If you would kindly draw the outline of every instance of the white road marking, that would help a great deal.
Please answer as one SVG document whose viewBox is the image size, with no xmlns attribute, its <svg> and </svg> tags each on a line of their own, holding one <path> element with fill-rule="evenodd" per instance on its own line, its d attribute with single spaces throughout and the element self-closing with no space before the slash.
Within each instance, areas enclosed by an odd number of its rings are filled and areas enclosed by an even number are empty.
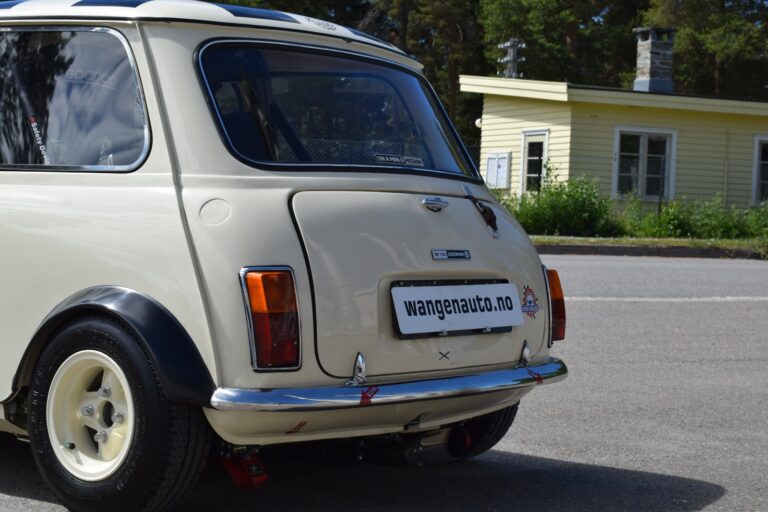
<svg viewBox="0 0 768 512">
<path fill-rule="evenodd" d="M 650 302 L 673 303 L 684 303 L 688 302 L 695 303 L 700 303 L 741 302 L 768 302 L 768 296 L 723 296 L 701 297 L 599 297 L 574 296 L 570 297 L 566 297 L 566 301 L 573 302 Z"/>
</svg>

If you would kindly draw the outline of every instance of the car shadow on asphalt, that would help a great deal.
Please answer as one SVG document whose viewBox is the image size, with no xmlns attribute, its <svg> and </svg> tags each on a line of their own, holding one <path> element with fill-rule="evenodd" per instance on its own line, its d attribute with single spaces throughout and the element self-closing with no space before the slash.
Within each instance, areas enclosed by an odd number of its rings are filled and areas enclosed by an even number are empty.
<svg viewBox="0 0 768 512">
<path fill-rule="evenodd" d="M 268 485 L 250 494 L 240 492 L 221 474 L 209 470 L 187 499 L 176 509 L 180 512 L 267 510 L 345 511 L 349 510 L 382 511 L 402 510 L 435 511 L 488 511 L 513 510 L 517 512 L 550 510 L 580 512 L 613 511 L 638 512 L 677 512 L 698 511 L 725 495 L 725 489 L 716 484 L 668 475 L 569 462 L 497 451 L 492 451 L 471 461 L 437 466 L 396 468 L 361 464 L 343 467 L 326 466 L 281 459 L 269 460 L 270 481 Z"/>
<path fill-rule="evenodd" d="M 727 492 L 722 486 L 703 481 L 642 471 L 623 469 L 508 453 L 494 450 L 471 461 L 437 466 L 400 468 L 360 464 L 337 466 L 277 457 L 264 460 L 270 473 L 270 483 L 252 493 L 240 492 L 216 464 L 210 464 L 198 484 L 174 510 L 188 512 L 272 510 L 309 511 L 313 512 L 358 510 L 373 511 L 410 510 L 428 511 L 489 510 L 513 510 L 517 512 L 552 510 L 572 512 L 618 511 L 631 512 L 679 512 L 698 511 L 715 502 Z M 0 494 L 55 504 L 56 500 L 35 469 L 29 446 L 6 436 L 0 436 Z"/>
</svg>

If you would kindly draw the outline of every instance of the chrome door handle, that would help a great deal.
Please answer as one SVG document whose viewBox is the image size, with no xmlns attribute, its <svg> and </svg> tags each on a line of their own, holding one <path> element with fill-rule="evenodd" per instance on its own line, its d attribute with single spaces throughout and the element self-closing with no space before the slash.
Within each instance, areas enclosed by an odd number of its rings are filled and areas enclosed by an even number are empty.
<svg viewBox="0 0 768 512">
<path fill-rule="evenodd" d="M 422 199 L 421 204 L 425 206 L 429 210 L 433 212 L 439 212 L 445 208 L 449 207 L 449 202 L 439 197 L 427 197 Z"/>
</svg>

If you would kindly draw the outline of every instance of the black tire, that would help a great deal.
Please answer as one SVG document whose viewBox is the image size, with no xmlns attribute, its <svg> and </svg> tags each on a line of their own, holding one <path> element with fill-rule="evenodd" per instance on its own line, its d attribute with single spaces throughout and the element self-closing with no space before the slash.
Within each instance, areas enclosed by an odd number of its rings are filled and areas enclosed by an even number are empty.
<svg viewBox="0 0 768 512">
<path fill-rule="evenodd" d="M 474 418 L 465 422 L 463 426 L 467 436 L 469 448 L 461 454 L 461 458 L 464 459 L 475 457 L 491 449 L 505 436 L 512 424 L 517 414 L 519 403 L 498 411 Z"/>
<path fill-rule="evenodd" d="M 35 461 L 45 480 L 67 506 L 76 511 L 150 511 L 163 510 L 174 504 L 197 480 L 207 460 L 212 435 L 200 407 L 170 403 L 165 399 L 157 374 L 138 342 L 123 326 L 106 317 L 87 317 L 70 323 L 56 333 L 39 358 L 30 384 L 28 429 Z M 79 478 L 76 471 L 71 471 L 59 459 L 65 451 L 60 444 L 56 452 L 49 436 L 48 396 L 70 396 L 52 388 L 54 377 L 65 362 L 90 353 L 109 357 L 122 372 L 132 398 L 131 433 L 130 442 L 124 442 L 111 474 L 95 481 Z M 57 414 L 51 426 L 56 436 L 54 425 L 76 425 L 70 430 L 76 430 L 78 420 L 72 419 L 68 423 Z M 102 402 L 98 421 L 106 421 L 106 417 L 114 418 Z M 62 368 L 63 376 L 55 385 L 61 390 L 67 390 L 66 379 L 69 374 Z M 95 441 L 92 446 L 82 448 L 96 451 L 103 449 Z M 72 418 L 82 418 L 81 409 L 75 408 Z M 78 435 L 86 436 L 93 432 L 84 430 Z M 52 399 L 51 404 L 69 403 Z M 75 367 L 70 375 L 78 375 Z"/>
</svg>

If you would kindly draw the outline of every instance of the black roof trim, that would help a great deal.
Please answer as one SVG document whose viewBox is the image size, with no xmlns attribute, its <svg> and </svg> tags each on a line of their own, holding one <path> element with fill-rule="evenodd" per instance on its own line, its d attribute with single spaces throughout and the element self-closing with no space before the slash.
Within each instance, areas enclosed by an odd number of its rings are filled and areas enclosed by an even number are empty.
<svg viewBox="0 0 768 512">
<path fill-rule="evenodd" d="M 227 11 L 234 15 L 236 17 L 249 18 L 294 23 L 300 23 L 296 19 L 286 14 L 279 11 L 256 8 L 244 6 L 227 4 L 221 4 L 217 3 L 212 5 L 214 5 Z"/>
<path fill-rule="evenodd" d="M 151 0 L 81 0 L 72 5 L 72 7 L 76 7 L 80 6 L 85 7 L 124 7 L 135 8 Z"/>
<path fill-rule="evenodd" d="M 0 1 L 0 9 L 9 9 L 26 1 L 27 0 L 11 0 L 7 1 Z"/>
</svg>

